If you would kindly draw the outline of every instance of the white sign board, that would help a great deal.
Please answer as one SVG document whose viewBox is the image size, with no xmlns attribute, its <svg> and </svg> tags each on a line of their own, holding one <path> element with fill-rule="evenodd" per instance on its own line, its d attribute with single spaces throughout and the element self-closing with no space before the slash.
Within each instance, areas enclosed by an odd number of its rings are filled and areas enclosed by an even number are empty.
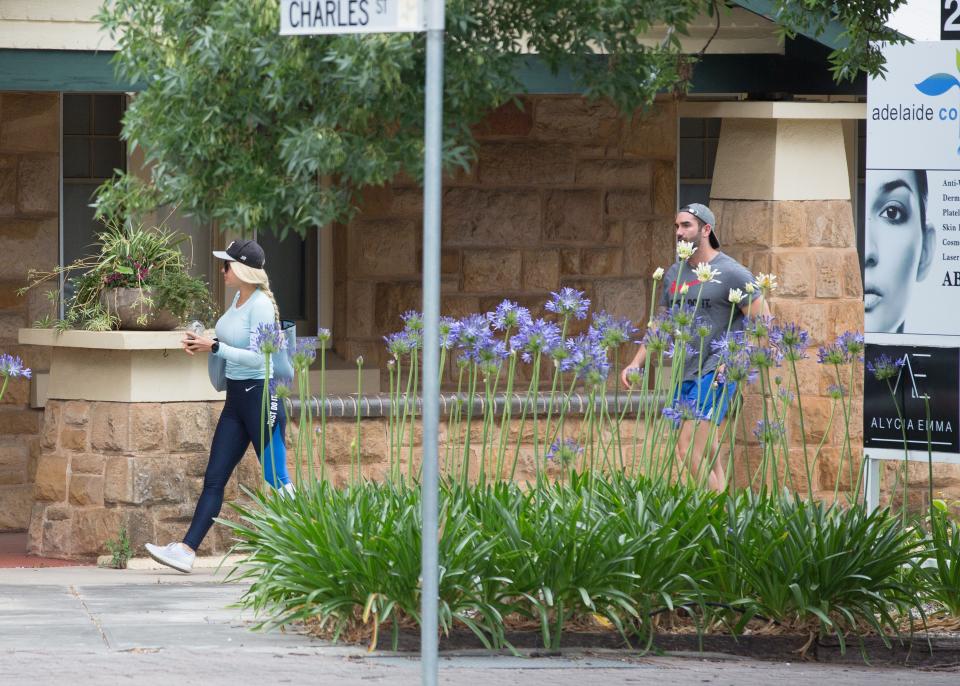
<svg viewBox="0 0 960 686">
<path fill-rule="evenodd" d="M 281 0 L 281 35 L 347 34 L 393 32 L 419 32 L 425 30 L 424 21 L 423 0 Z"/>
<path fill-rule="evenodd" d="M 905 434 L 911 457 L 926 460 L 928 439 L 937 461 L 960 461 L 960 181 L 960 55 L 956 43 L 930 42 L 883 47 L 888 74 L 868 81 L 866 173 L 863 206 L 865 225 L 863 262 L 866 353 L 868 363 L 883 353 L 904 365 L 890 383 L 898 400 L 896 406 L 885 382 L 877 382 L 868 371 L 864 391 L 864 448 L 870 458 L 903 459 Z M 931 413 L 928 420 L 923 398 L 930 396 Z"/>
</svg>

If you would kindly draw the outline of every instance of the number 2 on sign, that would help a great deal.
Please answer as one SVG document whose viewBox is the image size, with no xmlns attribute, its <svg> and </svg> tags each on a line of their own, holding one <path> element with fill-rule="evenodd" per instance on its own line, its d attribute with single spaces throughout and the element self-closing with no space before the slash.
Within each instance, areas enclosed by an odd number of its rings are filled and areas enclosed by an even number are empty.
<svg viewBox="0 0 960 686">
<path fill-rule="evenodd" d="M 946 31 L 960 31 L 960 4 L 960 0 L 944 0 L 944 9 L 949 10 L 951 6 L 954 6 L 954 11 L 947 19 L 943 28 Z"/>
</svg>

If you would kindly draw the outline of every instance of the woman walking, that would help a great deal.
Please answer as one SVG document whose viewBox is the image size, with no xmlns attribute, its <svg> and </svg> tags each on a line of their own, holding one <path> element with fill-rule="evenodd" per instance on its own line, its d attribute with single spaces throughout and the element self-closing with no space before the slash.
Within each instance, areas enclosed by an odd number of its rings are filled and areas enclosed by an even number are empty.
<svg viewBox="0 0 960 686">
<path fill-rule="evenodd" d="M 284 441 L 285 415 L 282 403 L 271 392 L 263 450 L 261 455 L 261 420 L 263 385 L 270 383 L 265 377 L 264 355 L 251 349 L 251 339 L 260 325 L 279 323 L 279 312 L 264 269 L 265 259 L 264 250 L 253 240 L 232 241 L 225 251 L 215 251 L 213 255 L 223 261 L 224 286 L 239 289 L 232 304 L 216 324 L 216 338 L 210 339 L 188 331 L 181 344 L 188 355 L 205 352 L 225 359 L 226 401 L 214 434 L 202 490 L 189 528 L 182 541 L 162 546 L 146 543 L 147 553 L 156 561 L 185 573 L 191 572 L 197 550 L 221 510 L 226 484 L 251 442 L 264 468 L 265 479 L 275 489 L 292 490 L 292 485 L 287 472 Z"/>
</svg>

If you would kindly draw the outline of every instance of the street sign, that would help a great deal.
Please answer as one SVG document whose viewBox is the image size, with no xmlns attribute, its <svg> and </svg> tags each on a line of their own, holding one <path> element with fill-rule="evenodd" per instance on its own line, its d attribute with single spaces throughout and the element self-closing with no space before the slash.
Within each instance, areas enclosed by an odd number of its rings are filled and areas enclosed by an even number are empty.
<svg viewBox="0 0 960 686">
<path fill-rule="evenodd" d="M 281 35 L 347 34 L 393 32 L 419 32 L 425 30 L 423 7 L 423 0 L 281 0 Z"/>
</svg>

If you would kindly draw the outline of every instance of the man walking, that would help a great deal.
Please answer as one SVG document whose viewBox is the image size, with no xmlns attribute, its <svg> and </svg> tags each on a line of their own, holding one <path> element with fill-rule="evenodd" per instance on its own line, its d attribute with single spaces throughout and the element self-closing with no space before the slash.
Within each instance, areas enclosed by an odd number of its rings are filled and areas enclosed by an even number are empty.
<svg viewBox="0 0 960 686">
<path fill-rule="evenodd" d="M 680 208 L 675 219 L 675 241 L 691 243 L 695 249 L 691 257 L 676 261 L 664 275 L 660 304 L 661 312 L 680 303 L 696 309 L 695 313 L 710 329 L 701 361 L 699 348 L 685 361 L 680 389 L 674 401 L 686 401 L 695 406 L 703 420 L 684 420 L 681 424 L 677 448 L 677 460 L 688 460 L 688 467 L 696 480 L 700 483 L 705 461 L 707 469 L 706 483 L 713 491 L 723 491 L 726 485 L 723 466 L 716 453 L 716 437 L 721 435 L 730 400 L 735 394 L 735 384 L 728 381 L 725 393 L 723 384 L 717 382 L 719 354 L 711 350 L 709 342 L 725 334 L 729 324 L 731 332 L 742 329 L 745 316 L 770 315 L 765 300 L 757 299 L 741 305 L 732 303 L 729 298 L 731 289 L 742 289 L 755 279 L 747 268 L 719 250 L 714 213 L 704 204 L 694 203 Z M 621 374 L 622 383 L 629 388 L 628 370 L 643 367 L 647 348 L 641 344 L 634 358 Z M 701 281 L 694 272 L 700 265 L 706 265 L 716 274 L 712 280 Z"/>
</svg>

